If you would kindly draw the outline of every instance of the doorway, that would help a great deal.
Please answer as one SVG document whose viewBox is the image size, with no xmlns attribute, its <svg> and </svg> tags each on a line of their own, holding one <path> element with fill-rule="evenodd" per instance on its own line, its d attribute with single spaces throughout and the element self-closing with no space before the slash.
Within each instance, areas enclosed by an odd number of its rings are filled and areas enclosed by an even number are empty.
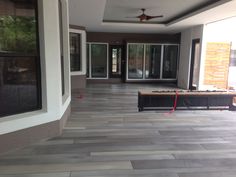
<svg viewBox="0 0 236 177">
<path fill-rule="evenodd" d="M 123 81 L 124 81 L 125 71 L 125 65 L 124 52 L 123 48 L 124 49 L 123 45 L 110 45 L 110 59 L 109 66 L 110 64 L 109 70 L 109 74 L 110 78 L 119 78 Z"/>
<path fill-rule="evenodd" d="M 193 41 L 192 39 L 192 44 L 191 61 L 190 74 L 189 89 L 192 90 L 196 90 L 198 87 L 199 78 L 200 62 L 200 39 L 194 39 Z"/>
</svg>

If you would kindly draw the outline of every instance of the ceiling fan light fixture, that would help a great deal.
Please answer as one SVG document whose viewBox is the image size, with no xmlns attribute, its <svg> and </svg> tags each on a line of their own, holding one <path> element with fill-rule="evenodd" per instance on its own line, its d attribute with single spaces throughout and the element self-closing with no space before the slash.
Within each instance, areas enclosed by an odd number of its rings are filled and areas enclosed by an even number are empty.
<svg viewBox="0 0 236 177">
<path fill-rule="evenodd" d="M 126 17 L 129 18 L 138 18 L 140 22 L 148 21 L 155 18 L 162 18 L 163 16 L 164 15 L 152 16 L 145 14 L 146 9 L 142 8 L 140 9 L 142 12 L 142 14 L 138 16 L 134 17 Z"/>
</svg>

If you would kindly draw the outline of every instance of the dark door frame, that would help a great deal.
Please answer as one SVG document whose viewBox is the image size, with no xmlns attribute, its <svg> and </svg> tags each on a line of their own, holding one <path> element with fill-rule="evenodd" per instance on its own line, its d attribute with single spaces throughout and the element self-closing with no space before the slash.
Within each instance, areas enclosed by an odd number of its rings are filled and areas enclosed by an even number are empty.
<svg viewBox="0 0 236 177">
<path fill-rule="evenodd" d="M 200 39 L 198 37 L 197 39 L 193 39 L 192 42 L 191 57 L 190 73 L 189 84 L 189 89 L 192 90 L 196 90 L 197 88 L 193 86 L 193 77 L 194 71 L 195 55 L 195 45 L 198 43 L 200 43 Z"/>
<path fill-rule="evenodd" d="M 124 45 L 109 45 L 109 78 L 121 78 L 121 79 L 124 83 L 125 73 L 125 49 Z M 114 48 L 120 48 L 121 50 L 121 73 L 120 75 L 116 75 L 112 74 L 112 49 Z"/>
</svg>

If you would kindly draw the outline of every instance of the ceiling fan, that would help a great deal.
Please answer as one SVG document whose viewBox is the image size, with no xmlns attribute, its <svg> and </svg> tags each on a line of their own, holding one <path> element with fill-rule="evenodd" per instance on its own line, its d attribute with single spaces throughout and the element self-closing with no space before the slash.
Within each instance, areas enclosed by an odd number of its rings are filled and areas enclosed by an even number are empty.
<svg viewBox="0 0 236 177">
<path fill-rule="evenodd" d="M 163 16 L 164 15 L 152 16 L 145 14 L 146 9 L 144 8 L 143 8 L 139 10 L 143 11 L 142 12 L 142 14 L 138 16 L 132 17 L 126 17 L 129 18 L 137 18 L 141 21 L 139 22 L 148 21 L 155 18 L 162 18 Z"/>
</svg>

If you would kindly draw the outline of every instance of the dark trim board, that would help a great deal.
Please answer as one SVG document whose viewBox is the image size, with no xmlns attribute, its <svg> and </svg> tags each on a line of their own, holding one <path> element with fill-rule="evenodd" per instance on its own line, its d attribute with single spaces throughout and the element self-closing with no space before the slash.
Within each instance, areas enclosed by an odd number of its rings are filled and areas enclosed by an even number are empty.
<svg viewBox="0 0 236 177">
<path fill-rule="evenodd" d="M 236 93 L 234 92 L 230 93 L 226 92 L 187 92 L 189 91 L 184 92 L 176 93 L 172 91 L 166 92 L 143 92 L 139 91 L 138 94 L 138 109 L 139 111 L 150 110 L 169 110 L 173 109 L 180 110 L 208 110 L 212 109 L 213 110 L 217 109 L 218 110 L 222 110 L 226 109 L 232 111 L 236 111 L 235 107 L 236 107 L 233 103 L 233 98 L 236 97 Z M 176 103 L 176 108 L 175 105 L 175 101 Z"/>
<path fill-rule="evenodd" d="M 143 34 L 133 33 L 119 33 L 99 32 L 87 32 L 87 42 L 96 42 L 107 43 L 110 45 L 126 45 L 127 42 L 132 43 L 159 43 L 176 44 L 180 44 L 181 37 L 181 33 L 175 34 L 149 34 L 141 33 Z"/>
<path fill-rule="evenodd" d="M 102 79 L 88 79 L 87 77 L 86 82 L 88 84 L 119 84 L 123 82 L 121 79 L 122 78 L 116 78 Z"/>
<path fill-rule="evenodd" d="M 79 26 L 70 24 L 69 27 L 69 28 L 74 29 L 86 31 L 86 28 L 83 26 Z"/>
</svg>

